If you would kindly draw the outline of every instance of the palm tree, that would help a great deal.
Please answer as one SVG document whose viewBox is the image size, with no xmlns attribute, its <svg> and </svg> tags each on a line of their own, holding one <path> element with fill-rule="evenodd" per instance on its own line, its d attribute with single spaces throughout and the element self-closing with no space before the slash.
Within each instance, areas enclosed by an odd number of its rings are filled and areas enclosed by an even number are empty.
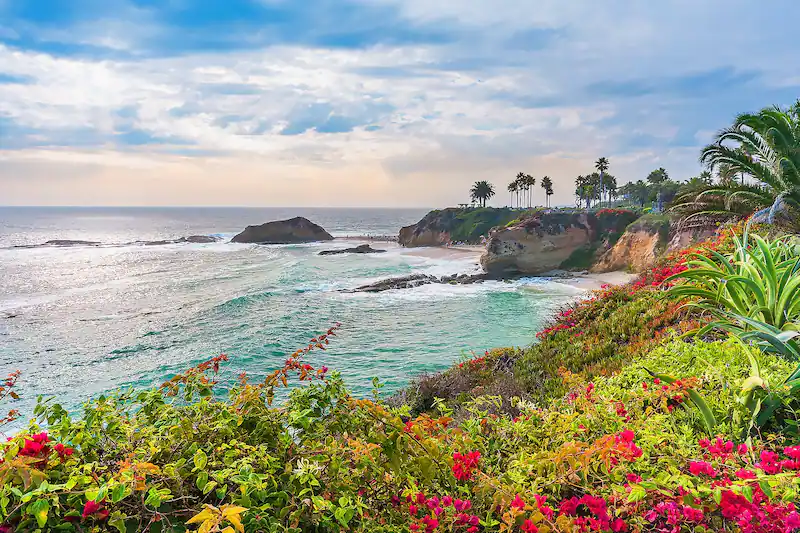
<svg viewBox="0 0 800 533">
<path fill-rule="evenodd" d="M 782 201 L 794 209 L 800 208 L 800 99 L 792 106 L 786 109 L 777 106 L 765 108 L 756 113 L 744 113 L 736 117 L 733 124 L 718 133 L 713 143 L 703 149 L 699 160 L 711 171 L 716 171 L 720 182 L 698 193 L 694 199 L 695 204 L 692 215 L 713 215 L 725 218 L 741 217 L 749 214 L 752 209 L 763 210 L 770 208 L 770 217 Z M 745 176 L 750 178 L 751 184 L 745 183 Z M 741 176 L 741 183 L 736 180 L 736 175 Z"/>
<path fill-rule="evenodd" d="M 603 194 L 606 190 L 604 180 L 605 173 L 608 169 L 610 165 L 608 159 L 605 157 L 600 157 L 595 163 L 595 167 L 599 174 L 600 178 L 599 183 L 601 198 L 601 203 Z"/>
<path fill-rule="evenodd" d="M 470 191 L 472 201 L 473 200 L 479 202 L 482 207 L 486 207 L 486 201 L 496 194 L 493 185 L 487 181 L 483 180 L 484 181 L 476 181 Z"/>
<path fill-rule="evenodd" d="M 544 176 L 540 181 L 540 186 L 545 190 L 546 200 L 546 206 L 549 207 L 549 197 L 553 195 L 553 186 L 551 178 L 548 176 Z"/>
<path fill-rule="evenodd" d="M 526 186 L 526 189 L 528 193 L 528 207 L 531 208 L 532 206 L 532 189 L 536 182 L 535 178 L 528 174 L 525 174 L 524 178 Z"/>
<path fill-rule="evenodd" d="M 507 189 L 511 194 L 512 192 L 511 204 L 512 210 L 514 206 L 514 196 L 518 194 L 519 187 L 519 183 L 515 180 L 508 184 Z"/>
<path fill-rule="evenodd" d="M 585 199 L 586 205 L 586 209 L 590 209 L 592 200 L 597 192 L 595 184 L 593 183 L 592 176 L 586 176 L 580 175 L 575 179 L 576 191 L 575 193 L 579 200 L 579 207 Z"/>
<path fill-rule="evenodd" d="M 522 207 L 522 203 L 520 201 L 519 194 L 521 193 L 524 198 L 526 188 L 525 181 L 525 175 L 523 172 L 519 172 L 516 176 L 517 189 L 518 193 L 517 202 L 518 207 Z"/>
<path fill-rule="evenodd" d="M 651 171 L 646 180 L 653 185 L 658 185 L 668 180 L 669 178 L 668 172 L 662 167 L 655 170 Z"/>
</svg>

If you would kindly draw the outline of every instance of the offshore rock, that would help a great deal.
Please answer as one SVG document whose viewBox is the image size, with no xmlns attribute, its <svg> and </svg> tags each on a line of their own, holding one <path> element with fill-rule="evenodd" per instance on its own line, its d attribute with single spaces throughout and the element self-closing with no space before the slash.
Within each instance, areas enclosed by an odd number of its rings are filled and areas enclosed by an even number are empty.
<svg viewBox="0 0 800 533">
<path fill-rule="evenodd" d="M 379 249 L 374 249 L 368 244 L 363 244 L 352 248 L 348 248 L 340 250 L 325 250 L 318 253 L 322 256 L 328 255 L 351 254 L 360 254 L 381 253 L 385 253 L 387 250 Z"/>
<path fill-rule="evenodd" d="M 232 238 L 231 242 L 240 243 L 273 244 L 290 244 L 333 240 L 332 236 L 320 226 L 303 217 L 297 217 L 287 220 L 270 222 L 260 225 L 249 226 L 243 231 Z"/>
</svg>

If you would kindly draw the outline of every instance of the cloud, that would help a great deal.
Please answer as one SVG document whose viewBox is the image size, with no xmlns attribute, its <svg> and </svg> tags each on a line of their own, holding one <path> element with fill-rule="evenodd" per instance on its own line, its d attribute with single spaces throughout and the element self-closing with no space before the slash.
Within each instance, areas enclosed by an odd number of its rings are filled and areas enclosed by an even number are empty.
<svg viewBox="0 0 800 533">
<path fill-rule="evenodd" d="M 220 169 L 230 165 L 266 179 L 282 179 L 279 168 L 292 168 L 292 174 L 322 173 L 332 179 L 361 175 L 360 203 L 398 202 L 409 183 L 423 184 L 416 205 L 460 201 L 471 180 L 487 178 L 501 184 L 520 170 L 555 177 L 557 202 L 571 202 L 572 178 L 601 154 L 610 157 L 619 182 L 640 178 L 652 167 L 665 166 L 678 178 L 698 172 L 697 149 L 738 112 L 793 102 L 800 85 L 792 23 L 800 13 L 800 6 L 790 0 L 776 0 L 784 16 L 776 18 L 748 0 L 669 1 L 648 3 L 543 0 L 539 2 L 458 0 L 311 0 L 301 3 L 279 0 L 233 0 L 226 2 L 127 0 L 78 0 L 68 2 L 22 0 L 0 3 L 0 67 L 0 153 L 6 165 L 75 165 L 112 169 L 152 160 L 159 169 L 169 160 L 167 176 L 208 180 L 214 177 L 194 164 Z M 105 181 L 109 196 L 124 189 L 119 182 Z M 274 169 L 266 177 L 258 168 Z M 91 174 L 109 176 L 110 170 Z"/>
</svg>

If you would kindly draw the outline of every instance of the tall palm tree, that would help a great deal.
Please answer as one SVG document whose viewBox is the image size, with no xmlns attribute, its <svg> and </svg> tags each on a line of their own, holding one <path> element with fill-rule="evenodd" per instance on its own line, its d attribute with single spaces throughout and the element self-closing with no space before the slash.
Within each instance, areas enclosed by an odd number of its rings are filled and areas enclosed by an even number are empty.
<svg viewBox="0 0 800 533">
<path fill-rule="evenodd" d="M 606 190 L 604 181 L 605 173 L 609 168 L 610 165 L 608 159 L 605 157 L 600 157 L 595 163 L 595 167 L 599 174 L 600 178 L 599 182 L 601 202 L 602 200 L 603 194 Z"/>
<path fill-rule="evenodd" d="M 697 194 L 694 215 L 712 214 L 729 218 L 746 215 L 753 209 L 769 210 L 770 217 L 782 201 L 795 209 L 800 208 L 800 100 L 787 109 L 776 106 L 763 109 L 756 113 L 746 113 L 738 115 L 731 126 L 720 131 L 712 144 L 704 148 L 699 160 L 712 171 L 718 171 L 719 183 Z M 745 176 L 751 179 L 749 184 L 744 181 Z M 741 182 L 737 181 L 736 176 L 741 176 Z"/>
<path fill-rule="evenodd" d="M 514 207 L 514 197 L 518 191 L 518 182 L 515 180 L 508 184 L 507 189 L 511 194 L 511 204 L 512 210 Z"/>
<path fill-rule="evenodd" d="M 493 185 L 487 181 L 483 180 L 481 181 L 477 181 L 470 190 L 471 198 L 480 203 L 482 207 L 486 207 L 486 201 L 496 194 Z"/>
<path fill-rule="evenodd" d="M 532 176 L 528 174 L 525 174 L 524 178 L 526 186 L 526 189 L 528 193 L 528 208 L 532 208 L 532 190 L 536 183 L 536 179 Z"/>
<path fill-rule="evenodd" d="M 548 176 L 544 176 L 540 181 L 540 186 L 545 190 L 546 200 L 546 206 L 549 207 L 549 198 L 553 193 L 553 186 L 551 178 Z"/>
<path fill-rule="evenodd" d="M 524 199 L 526 187 L 525 182 L 525 175 L 523 172 L 519 172 L 516 176 L 517 189 L 518 193 L 517 202 L 518 207 L 523 207 L 519 197 L 520 193 Z"/>
<path fill-rule="evenodd" d="M 578 205 L 582 207 L 584 200 L 586 203 L 586 209 L 591 208 L 591 200 L 594 192 L 590 176 L 579 175 L 575 180 L 576 188 L 575 194 L 578 199 Z"/>
</svg>

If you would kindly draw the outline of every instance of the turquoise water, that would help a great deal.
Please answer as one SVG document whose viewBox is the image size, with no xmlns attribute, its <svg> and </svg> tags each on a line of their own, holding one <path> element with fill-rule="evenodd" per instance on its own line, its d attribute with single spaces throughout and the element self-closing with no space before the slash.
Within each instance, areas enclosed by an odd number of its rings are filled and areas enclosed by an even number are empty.
<svg viewBox="0 0 800 533">
<path fill-rule="evenodd" d="M 20 391 L 24 400 L 16 405 L 28 416 L 36 394 L 55 395 L 66 406 L 74 408 L 87 399 L 123 385 L 148 386 L 221 352 L 232 359 L 223 372 L 223 379 L 233 381 L 241 370 L 260 377 L 281 365 L 286 356 L 338 321 L 342 328 L 327 351 L 314 353 L 309 362 L 340 370 L 356 394 L 367 394 L 374 376 L 386 383 L 385 392 L 396 390 L 418 373 L 441 370 L 464 355 L 499 346 L 529 344 L 553 310 L 576 296 L 577 289 L 539 278 L 463 286 L 433 285 L 374 294 L 346 294 L 338 291 L 383 278 L 420 272 L 442 275 L 477 270 L 476 256 L 466 253 L 443 254 L 400 248 L 391 243 L 372 243 L 389 251 L 385 254 L 318 256 L 320 250 L 353 246 L 357 242 L 345 240 L 304 245 L 263 246 L 226 243 L 149 246 L 125 244 L 132 241 L 165 239 L 197 234 L 229 237 L 247 225 L 303 214 L 336 235 L 396 234 L 401 226 L 417 221 L 427 210 L 243 209 L 88 209 L 0 208 L 0 373 L 21 369 Z M 102 242 L 103 246 L 13 248 L 53 239 L 76 239 Z"/>
</svg>

